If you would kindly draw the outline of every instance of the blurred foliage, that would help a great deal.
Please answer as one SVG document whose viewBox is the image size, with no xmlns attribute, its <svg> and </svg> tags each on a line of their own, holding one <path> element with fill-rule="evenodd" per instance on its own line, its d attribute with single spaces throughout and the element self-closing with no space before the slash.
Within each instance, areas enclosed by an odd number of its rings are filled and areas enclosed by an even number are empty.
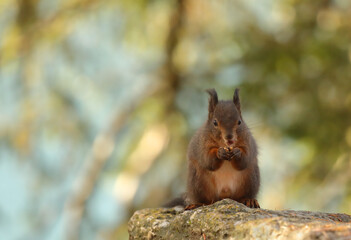
<svg viewBox="0 0 351 240">
<path fill-rule="evenodd" d="M 214 86 L 222 99 L 231 98 L 235 87 L 240 87 L 244 115 L 260 147 L 260 165 L 262 173 L 262 186 L 259 198 L 262 207 L 276 209 L 283 208 L 351 212 L 351 66 L 351 4 L 349 0 L 319 1 L 295 0 L 234 1 L 228 0 L 180 0 L 176 1 L 146 0 L 99 1 L 95 0 L 1 0 L 0 5 L 0 191 L 0 239 L 127 239 L 127 220 L 135 210 L 144 207 L 155 207 L 184 191 L 186 178 L 186 147 L 191 136 L 206 118 L 207 97 L 203 90 Z"/>
</svg>

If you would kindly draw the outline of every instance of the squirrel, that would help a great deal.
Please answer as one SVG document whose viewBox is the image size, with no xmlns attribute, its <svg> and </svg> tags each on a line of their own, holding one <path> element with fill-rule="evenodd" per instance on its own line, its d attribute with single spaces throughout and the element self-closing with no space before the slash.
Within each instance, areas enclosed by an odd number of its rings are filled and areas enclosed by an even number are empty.
<svg viewBox="0 0 351 240">
<path fill-rule="evenodd" d="M 242 116 L 239 95 L 239 89 L 235 88 L 233 100 L 222 101 L 218 101 L 218 96 L 215 89 L 208 89 L 207 92 L 210 96 L 208 110 L 208 116 L 207 120 L 201 128 L 195 133 L 190 142 L 188 149 L 188 168 L 187 191 L 181 198 L 177 198 L 164 206 L 171 207 L 178 205 L 183 205 L 188 210 L 204 205 L 208 205 L 225 198 L 229 198 L 244 204 L 249 207 L 254 208 L 260 208 L 259 204 L 256 198 L 260 185 L 260 175 L 257 158 L 258 151 L 256 143 L 249 129 L 245 123 Z"/>
</svg>

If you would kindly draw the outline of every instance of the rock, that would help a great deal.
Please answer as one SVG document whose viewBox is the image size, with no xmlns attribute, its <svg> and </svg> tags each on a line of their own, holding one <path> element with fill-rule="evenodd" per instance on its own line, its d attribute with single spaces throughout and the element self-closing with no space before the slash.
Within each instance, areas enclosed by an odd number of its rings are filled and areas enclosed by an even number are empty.
<svg viewBox="0 0 351 240">
<path fill-rule="evenodd" d="M 219 239 L 327 239 L 351 239 L 351 216 L 346 214 L 337 214 L 303 211 L 295 211 L 289 210 L 277 211 L 262 209 L 251 209 L 235 201 L 229 199 L 225 199 L 211 205 L 197 208 L 186 212 L 183 208 L 172 208 L 168 209 L 164 208 L 145 209 L 135 212 L 129 222 L 128 231 L 131 240 L 138 239 L 158 240 L 189 239 L 204 240 Z"/>
</svg>

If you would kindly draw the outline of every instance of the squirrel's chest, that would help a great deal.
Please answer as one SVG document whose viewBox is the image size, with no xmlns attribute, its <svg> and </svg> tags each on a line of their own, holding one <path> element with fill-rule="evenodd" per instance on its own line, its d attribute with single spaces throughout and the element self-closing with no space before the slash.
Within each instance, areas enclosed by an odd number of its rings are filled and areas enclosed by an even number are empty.
<svg viewBox="0 0 351 240">
<path fill-rule="evenodd" d="M 231 197 L 236 194 L 242 184 L 243 179 L 244 175 L 243 171 L 239 171 L 234 168 L 233 167 L 229 161 L 224 161 L 224 162 L 220 168 L 212 173 L 212 182 L 213 186 L 218 198 L 227 198 Z"/>
</svg>

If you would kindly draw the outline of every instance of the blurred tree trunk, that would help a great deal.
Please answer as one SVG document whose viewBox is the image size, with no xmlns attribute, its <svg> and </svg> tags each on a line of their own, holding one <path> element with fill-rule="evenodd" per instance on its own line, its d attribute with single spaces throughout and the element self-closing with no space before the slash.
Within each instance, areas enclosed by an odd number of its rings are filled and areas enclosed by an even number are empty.
<svg viewBox="0 0 351 240">
<path fill-rule="evenodd" d="M 30 137 L 33 126 L 33 117 L 34 107 L 32 106 L 32 102 L 30 98 L 30 94 L 26 94 L 30 91 L 31 84 L 30 84 L 33 79 L 33 67 L 34 61 L 31 61 L 33 49 L 35 45 L 35 32 L 31 31 L 31 30 L 38 20 L 37 12 L 37 8 L 38 0 L 18 0 L 18 12 L 16 18 L 16 24 L 20 32 L 20 43 L 17 50 L 19 58 L 18 72 L 19 74 L 17 79 L 19 88 L 22 90 L 24 98 L 26 97 L 25 101 L 22 101 L 24 111 L 20 112 L 24 115 L 21 117 L 22 125 L 27 127 L 22 128 L 18 131 L 23 137 L 20 141 L 16 141 L 17 147 L 23 154 L 29 154 L 31 151 Z"/>
<path fill-rule="evenodd" d="M 171 111 L 176 111 L 175 102 L 176 93 L 177 93 L 181 85 L 182 79 L 173 60 L 175 51 L 178 46 L 181 39 L 181 33 L 184 26 L 185 19 L 186 15 L 186 10 L 187 0 L 176 0 L 174 10 L 170 17 L 169 24 L 169 28 L 165 45 L 165 59 L 164 63 L 160 68 L 161 73 L 160 80 L 163 81 L 164 89 L 161 90 L 163 94 L 162 95 L 163 98 L 168 100 L 167 103 L 166 109 L 169 109 Z"/>
</svg>

